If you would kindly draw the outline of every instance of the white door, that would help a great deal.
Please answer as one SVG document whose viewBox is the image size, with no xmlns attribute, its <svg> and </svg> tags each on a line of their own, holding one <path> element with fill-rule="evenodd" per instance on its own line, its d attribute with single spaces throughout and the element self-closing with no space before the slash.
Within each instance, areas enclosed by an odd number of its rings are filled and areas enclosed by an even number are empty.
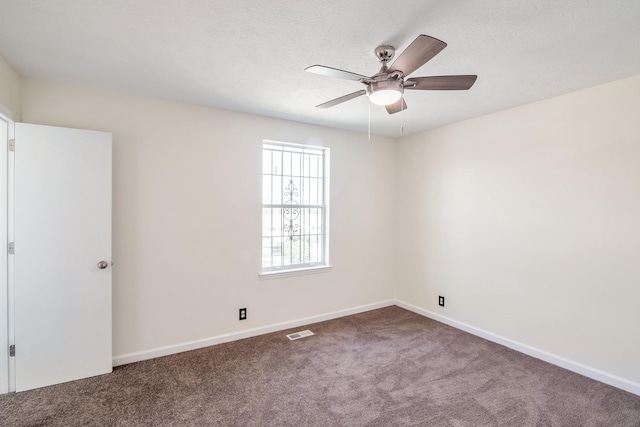
<svg viewBox="0 0 640 427">
<path fill-rule="evenodd" d="M 111 185 L 112 138 L 110 133 L 15 123 L 15 253 L 14 257 L 15 287 L 15 365 L 16 392 L 106 373 L 112 372 L 111 301 Z"/>
</svg>

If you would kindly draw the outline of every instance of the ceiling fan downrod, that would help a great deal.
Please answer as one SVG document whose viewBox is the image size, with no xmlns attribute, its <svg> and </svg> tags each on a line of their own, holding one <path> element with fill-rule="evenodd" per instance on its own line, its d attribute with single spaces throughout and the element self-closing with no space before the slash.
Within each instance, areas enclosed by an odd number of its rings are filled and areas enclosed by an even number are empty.
<svg viewBox="0 0 640 427">
<path fill-rule="evenodd" d="M 388 45 L 383 45 L 377 47 L 374 51 L 376 58 L 382 65 L 382 66 L 378 74 L 386 73 L 388 69 L 388 64 L 395 55 L 395 47 Z"/>
</svg>

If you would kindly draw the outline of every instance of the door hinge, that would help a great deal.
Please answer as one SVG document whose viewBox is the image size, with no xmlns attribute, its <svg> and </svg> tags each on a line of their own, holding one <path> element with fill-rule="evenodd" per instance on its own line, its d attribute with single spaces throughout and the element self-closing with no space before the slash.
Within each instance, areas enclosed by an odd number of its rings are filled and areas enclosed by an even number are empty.
<svg viewBox="0 0 640 427">
<path fill-rule="evenodd" d="M 15 242 L 9 242 L 8 245 L 8 254 L 15 254 Z"/>
<path fill-rule="evenodd" d="M 10 138 L 8 147 L 9 151 L 15 152 L 15 139 L 11 139 Z"/>
<path fill-rule="evenodd" d="M 10 345 L 9 348 L 9 356 L 11 357 L 15 357 L 15 345 Z"/>
</svg>

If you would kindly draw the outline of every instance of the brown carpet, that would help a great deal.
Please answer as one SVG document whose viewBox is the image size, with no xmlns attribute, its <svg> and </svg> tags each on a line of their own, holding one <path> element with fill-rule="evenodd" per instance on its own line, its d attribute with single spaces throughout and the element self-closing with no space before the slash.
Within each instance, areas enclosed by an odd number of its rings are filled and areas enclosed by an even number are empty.
<svg viewBox="0 0 640 427">
<path fill-rule="evenodd" d="M 0 396 L 0 426 L 15 426 L 357 426 L 640 426 L 640 397 L 551 365 L 397 307 L 381 309 L 308 326 L 317 335 L 291 342 L 280 332 L 119 367 L 111 374 L 25 392 Z"/>
</svg>

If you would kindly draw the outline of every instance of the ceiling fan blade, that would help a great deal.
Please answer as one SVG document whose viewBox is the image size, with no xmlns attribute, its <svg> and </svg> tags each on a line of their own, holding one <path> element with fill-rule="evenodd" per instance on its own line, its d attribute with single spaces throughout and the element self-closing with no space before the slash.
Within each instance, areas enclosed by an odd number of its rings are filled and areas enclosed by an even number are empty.
<svg viewBox="0 0 640 427">
<path fill-rule="evenodd" d="M 404 97 L 401 98 L 396 102 L 385 107 L 387 111 L 389 114 L 393 114 L 404 110 L 407 108 L 406 102 L 404 101 Z"/>
<path fill-rule="evenodd" d="M 306 67 L 305 71 L 326 76 L 340 78 L 350 80 L 359 81 L 362 79 L 369 79 L 369 77 L 358 74 L 334 68 L 320 65 L 312 65 L 314 66 Z"/>
<path fill-rule="evenodd" d="M 365 94 L 366 92 L 365 90 L 361 90 L 356 92 L 337 98 L 316 106 L 318 108 L 328 108 L 339 104 L 344 102 L 355 98 Z"/>
<path fill-rule="evenodd" d="M 439 76 L 419 77 L 407 79 L 405 85 L 405 89 L 410 90 L 466 90 L 472 87 L 477 78 L 477 75 L 451 75 L 449 76 Z M 415 86 L 411 84 L 416 83 Z"/>
<path fill-rule="evenodd" d="M 419 35 L 400 55 L 389 68 L 389 72 L 402 71 L 405 77 L 412 73 L 434 57 L 448 45 L 445 42 L 426 35 Z"/>
</svg>

